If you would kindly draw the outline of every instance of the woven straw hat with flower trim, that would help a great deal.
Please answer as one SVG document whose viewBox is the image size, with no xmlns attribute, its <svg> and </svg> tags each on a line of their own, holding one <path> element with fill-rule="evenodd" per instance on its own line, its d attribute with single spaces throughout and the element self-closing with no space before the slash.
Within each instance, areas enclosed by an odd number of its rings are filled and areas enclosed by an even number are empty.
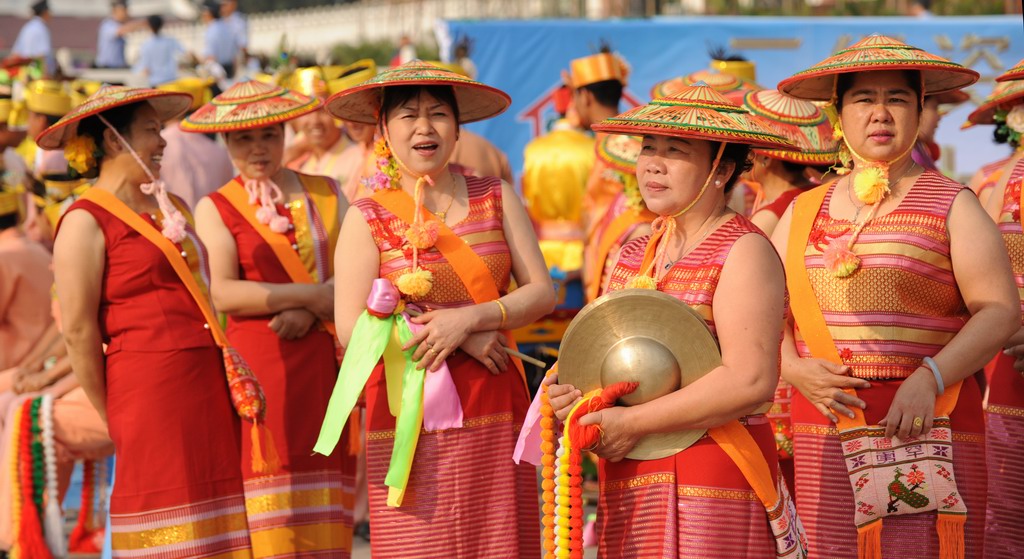
<svg viewBox="0 0 1024 559">
<path fill-rule="evenodd" d="M 337 118 L 367 124 L 376 124 L 380 113 L 384 88 L 396 86 L 448 86 L 453 87 L 461 123 L 469 123 L 497 116 L 505 111 L 511 103 L 511 99 L 505 92 L 429 63 L 418 60 L 414 60 L 400 66 L 383 71 L 375 77 L 356 86 L 332 95 L 326 102 L 327 111 Z"/>
<path fill-rule="evenodd" d="M 694 85 L 701 82 L 713 88 L 735 104 L 741 104 L 747 92 L 762 90 L 763 88 L 754 82 L 728 73 L 711 70 L 701 70 L 685 76 L 676 77 L 660 82 L 653 87 L 650 93 L 652 99 L 670 96 L 678 92 L 685 87 Z"/>
<path fill-rule="evenodd" d="M 191 103 L 191 96 L 183 93 L 144 88 L 132 88 L 120 86 L 104 86 L 52 126 L 43 131 L 35 140 L 40 148 L 50 150 L 63 148 L 68 141 L 77 136 L 78 125 L 84 119 L 104 112 L 117 107 L 144 101 L 149 103 L 155 110 L 159 119 L 165 121 L 181 115 L 187 110 Z"/>
<path fill-rule="evenodd" d="M 980 77 L 977 72 L 941 57 L 883 35 L 872 35 L 835 54 L 812 67 L 783 80 L 777 85 L 780 91 L 791 96 L 807 100 L 830 101 L 835 94 L 837 76 L 841 74 L 872 71 L 901 70 L 919 71 L 923 75 L 924 95 L 934 95 L 963 88 L 976 82 Z"/>
<path fill-rule="evenodd" d="M 1024 58 L 1013 67 L 1003 74 L 996 78 L 996 82 L 1002 82 L 1019 80 L 1024 79 Z"/>
<path fill-rule="evenodd" d="M 988 125 L 995 124 L 994 116 L 998 110 L 1008 110 L 1024 102 L 1024 79 L 1014 81 L 1005 81 L 997 83 L 992 92 L 977 109 L 968 115 L 964 128 L 974 125 Z"/>
<path fill-rule="evenodd" d="M 800 151 L 767 149 L 755 149 L 754 152 L 776 159 L 804 165 L 833 165 L 838 161 L 840 149 L 840 141 L 834 137 L 832 123 L 824 111 L 813 103 L 784 95 L 775 90 L 748 91 L 744 97 L 742 106 L 754 115 L 760 116 L 769 121 L 778 134 L 791 142 Z"/>
<path fill-rule="evenodd" d="M 593 126 L 594 131 L 641 136 L 645 134 L 750 145 L 754 147 L 770 149 L 793 149 L 792 144 L 771 128 L 771 124 L 733 103 L 710 86 L 700 83 L 692 86 L 686 86 L 674 95 L 657 99 Z"/>
<path fill-rule="evenodd" d="M 189 132 L 208 133 L 218 133 L 254 129 L 285 122 L 314 111 L 321 106 L 320 100 L 282 87 L 252 80 L 237 83 L 195 111 L 181 123 L 181 129 Z"/>
</svg>

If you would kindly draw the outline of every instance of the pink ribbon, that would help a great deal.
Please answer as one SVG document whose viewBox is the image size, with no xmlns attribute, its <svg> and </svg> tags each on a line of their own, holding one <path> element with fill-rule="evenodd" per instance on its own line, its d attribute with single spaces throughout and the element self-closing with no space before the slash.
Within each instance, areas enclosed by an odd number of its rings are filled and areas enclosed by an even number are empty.
<svg viewBox="0 0 1024 559">
<path fill-rule="evenodd" d="M 542 390 L 538 390 L 529 407 L 513 453 L 513 460 L 517 465 L 523 461 L 540 467 L 542 458 L 541 447 L 541 433 L 540 424 L 541 416 L 540 411 Z"/>
<path fill-rule="evenodd" d="M 398 290 L 390 280 L 385 278 L 378 278 L 373 281 L 370 293 L 367 300 L 367 311 L 372 315 L 378 318 L 386 318 L 392 315 L 396 309 L 400 299 L 400 295 Z"/>
<path fill-rule="evenodd" d="M 460 398 L 452 379 L 451 374 L 446 362 L 442 362 L 440 368 L 434 372 L 427 371 L 425 375 L 423 396 L 424 400 L 424 411 L 423 426 L 425 430 L 430 431 L 458 428 L 463 427 L 463 413 Z M 402 317 L 406 320 L 411 331 L 415 335 L 425 327 L 412 322 L 407 314 L 403 312 Z"/>
</svg>

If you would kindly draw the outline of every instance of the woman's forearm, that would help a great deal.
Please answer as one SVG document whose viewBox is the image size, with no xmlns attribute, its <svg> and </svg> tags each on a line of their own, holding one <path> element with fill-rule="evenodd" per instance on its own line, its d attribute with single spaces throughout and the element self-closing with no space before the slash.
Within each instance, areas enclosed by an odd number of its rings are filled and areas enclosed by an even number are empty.
<svg viewBox="0 0 1024 559">
<path fill-rule="evenodd" d="M 552 311 L 555 305 L 555 293 L 542 284 L 527 284 L 504 296 L 499 299 L 505 310 L 504 324 L 502 324 L 502 307 L 493 301 L 476 305 L 481 310 L 478 314 L 478 322 L 474 331 L 491 331 L 501 328 L 510 330 L 529 325 Z"/>
<path fill-rule="evenodd" d="M 719 426 L 753 412 L 759 406 L 770 401 L 777 382 L 776 378 L 768 368 L 754 375 L 744 375 L 725 366 L 719 366 L 687 387 L 647 403 L 629 408 L 630 423 L 637 434 L 642 435 L 671 432 L 686 429 L 706 429 Z M 748 382 L 740 381 L 747 376 Z"/>
<path fill-rule="evenodd" d="M 256 316 L 276 314 L 284 310 L 309 307 L 312 301 L 317 295 L 317 289 L 323 289 L 323 285 L 311 284 L 258 282 L 232 279 L 216 278 L 213 282 L 213 300 L 218 311 L 229 315 L 242 316 Z"/>
<path fill-rule="evenodd" d="M 1020 327 L 1019 308 L 1015 307 L 1008 309 L 1001 305 L 992 305 L 986 306 L 974 313 L 964 326 L 950 342 L 933 357 L 946 386 L 950 385 L 965 379 L 981 369 L 1003 348 L 1005 343 Z"/>
<path fill-rule="evenodd" d="M 107 417 L 106 398 L 105 361 L 99 329 L 93 325 L 66 329 L 64 337 L 72 370 L 90 401 L 105 421 Z"/>
</svg>

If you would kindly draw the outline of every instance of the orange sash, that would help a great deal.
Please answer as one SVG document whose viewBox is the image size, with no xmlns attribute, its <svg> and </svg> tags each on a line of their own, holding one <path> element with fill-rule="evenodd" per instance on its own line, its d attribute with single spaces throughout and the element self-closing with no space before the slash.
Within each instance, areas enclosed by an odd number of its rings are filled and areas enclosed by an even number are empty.
<svg viewBox="0 0 1024 559">
<path fill-rule="evenodd" d="M 248 194 L 237 179 L 217 190 L 253 228 L 269 246 L 286 272 L 294 283 L 309 284 L 315 283 L 313 277 L 291 245 L 285 235 L 273 232 L 268 226 L 260 222 L 256 216 L 257 207 L 249 203 Z M 299 174 L 300 181 L 313 199 L 324 225 L 329 241 L 329 261 L 332 260 L 340 227 L 338 222 L 337 199 L 330 189 L 325 179 Z M 334 322 L 324 321 L 323 326 L 332 336 L 336 336 Z"/>
<path fill-rule="evenodd" d="M 475 303 L 480 304 L 498 299 L 500 294 L 487 266 L 468 244 L 459 237 L 444 223 L 428 212 L 424 210 L 422 214 L 424 221 L 433 220 L 439 224 L 438 236 L 435 246 L 444 256 L 466 288 Z M 372 199 L 407 224 L 413 223 L 416 207 L 412 198 L 402 190 L 382 190 L 372 195 Z M 511 356 L 529 394 L 528 387 L 522 362 L 518 358 Z M 504 331 L 505 336 L 511 348 L 516 349 L 515 341 L 510 332 Z"/>
<path fill-rule="evenodd" d="M 630 228 L 640 223 L 650 223 L 656 216 L 645 208 L 641 213 L 630 209 L 617 216 L 602 233 L 597 250 L 592 261 L 586 263 L 588 270 L 587 277 L 591 279 L 591 283 L 586 286 L 586 301 L 592 301 L 598 297 L 603 281 L 603 273 L 613 246 L 618 243 Z"/>
<path fill-rule="evenodd" d="M 196 280 L 186 262 L 172 242 L 119 199 L 106 190 L 91 187 L 79 198 L 93 202 L 105 209 L 148 240 L 161 251 L 191 295 L 206 320 L 216 344 L 222 349 L 229 347 L 229 343 L 209 300 Z"/>
<path fill-rule="evenodd" d="M 793 317 L 806 344 L 813 356 L 839 365 L 843 363 L 827 325 L 807 273 L 805 258 L 806 246 L 814 223 L 832 183 L 829 182 L 796 197 L 787 247 L 786 265 L 787 283 Z M 941 558 L 963 557 L 963 533 L 964 515 L 943 514 L 941 510 L 937 522 Z M 861 559 L 881 559 L 882 516 L 858 528 L 858 554 Z M 956 405 L 961 387 L 962 381 L 947 387 L 944 393 L 936 399 L 934 414 L 936 418 L 947 418 Z M 851 419 L 842 414 L 838 416 L 837 428 L 841 432 L 861 435 L 868 426 L 862 409 L 852 407 L 855 417 Z M 843 391 L 856 397 L 856 390 L 850 388 Z"/>
</svg>

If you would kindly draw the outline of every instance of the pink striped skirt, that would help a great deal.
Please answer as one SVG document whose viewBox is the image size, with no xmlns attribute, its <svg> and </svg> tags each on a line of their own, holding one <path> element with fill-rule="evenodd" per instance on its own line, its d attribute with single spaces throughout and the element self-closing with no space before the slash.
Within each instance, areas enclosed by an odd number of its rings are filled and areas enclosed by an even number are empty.
<svg viewBox="0 0 1024 559">
<path fill-rule="evenodd" d="M 1013 359 L 1001 354 L 995 360 L 990 381 L 988 404 L 986 411 L 986 443 L 989 489 L 985 533 L 985 557 L 992 559 L 1019 556 L 1024 552 L 1024 524 L 1020 519 L 1024 504 L 1024 377 L 1012 367 Z"/>
<path fill-rule="evenodd" d="M 792 417 L 794 429 L 796 496 L 797 509 L 807 533 L 810 557 L 834 559 L 857 559 L 857 531 L 854 522 L 854 497 L 835 426 L 819 413 L 799 391 L 794 391 L 792 402 Z M 985 437 L 981 406 L 981 396 L 976 382 L 971 378 L 964 382 L 957 406 L 951 416 L 953 435 L 953 463 L 958 487 L 968 511 L 965 532 L 965 558 L 980 558 L 983 545 L 986 503 Z M 935 511 L 917 514 L 886 517 L 883 524 L 882 557 L 906 559 L 933 559 L 939 556 Z M 858 395 L 867 402 L 866 417 L 869 424 L 877 424 L 886 414 L 901 380 L 887 381 L 874 380 L 870 389 L 858 391 Z"/>
<path fill-rule="evenodd" d="M 603 558 L 724 559 L 762 559 L 775 557 L 775 541 L 763 505 L 737 466 L 712 439 L 705 437 L 684 451 L 663 459 L 642 461 L 626 459 L 614 464 L 601 459 L 599 467 L 601 483 L 597 525 L 599 556 Z M 777 474 L 778 456 L 771 425 L 747 426 L 771 468 L 773 479 Z"/>
</svg>

